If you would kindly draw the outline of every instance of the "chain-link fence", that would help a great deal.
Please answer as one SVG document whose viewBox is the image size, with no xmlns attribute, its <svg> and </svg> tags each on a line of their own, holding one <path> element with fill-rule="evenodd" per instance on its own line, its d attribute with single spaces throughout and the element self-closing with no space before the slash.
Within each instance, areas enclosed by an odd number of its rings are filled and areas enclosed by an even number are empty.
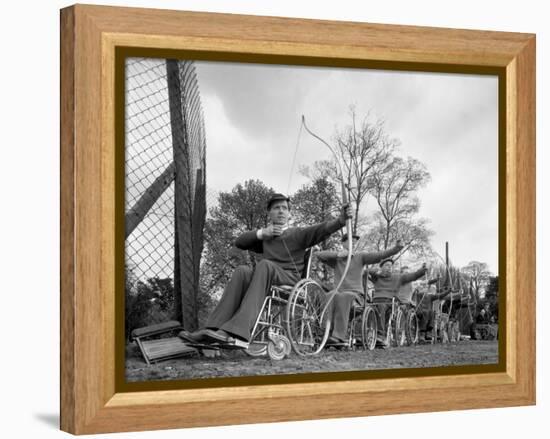
<svg viewBox="0 0 550 439">
<path fill-rule="evenodd" d="M 206 213 L 205 158 L 206 148 L 204 122 L 198 83 L 193 62 L 144 58 L 129 58 L 126 63 L 125 140 L 126 191 L 125 206 L 127 298 L 145 291 L 150 303 L 154 303 L 156 299 L 163 304 L 162 308 L 191 328 L 197 325 L 197 302 L 200 259 L 203 246 L 203 230 Z M 164 281 L 164 291 L 153 291 L 159 284 L 159 279 Z"/>
</svg>

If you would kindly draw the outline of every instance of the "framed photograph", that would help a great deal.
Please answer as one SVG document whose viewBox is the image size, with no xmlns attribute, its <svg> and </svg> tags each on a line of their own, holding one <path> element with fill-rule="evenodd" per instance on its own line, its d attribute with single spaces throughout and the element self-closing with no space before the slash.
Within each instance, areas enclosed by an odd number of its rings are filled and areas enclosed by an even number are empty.
<svg viewBox="0 0 550 439">
<path fill-rule="evenodd" d="M 525 34 L 79 5 L 61 10 L 61 429 L 80 434 L 535 404 L 535 36 Z"/>
</svg>

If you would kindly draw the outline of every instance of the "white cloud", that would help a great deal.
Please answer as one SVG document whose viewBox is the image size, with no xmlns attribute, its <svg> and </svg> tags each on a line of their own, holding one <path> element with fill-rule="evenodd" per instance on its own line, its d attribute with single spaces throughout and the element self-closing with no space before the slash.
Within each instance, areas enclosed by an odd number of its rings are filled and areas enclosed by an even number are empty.
<svg viewBox="0 0 550 439">
<path fill-rule="evenodd" d="M 305 114 L 309 128 L 329 142 L 336 128 L 349 124 L 349 105 L 355 105 L 359 118 L 370 112 L 371 117 L 384 119 L 389 136 L 401 140 L 400 155 L 417 158 L 426 164 L 433 180 L 420 193 L 422 202 L 421 215 L 429 218 L 436 233 L 433 244 L 437 251 L 444 252 L 444 241 L 450 241 L 452 259 L 461 266 L 473 259 L 487 261 L 493 271 L 497 271 L 497 197 L 498 87 L 496 77 L 469 75 L 378 71 L 281 66 L 264 66 L 223 63 L 198 63 L 197 71 L 205 110 L 207 138 L 207 184 L 218 189 L 228 190 L 238 183 L 250 178 L 258 178 L 276 190 L 287 191 L 292 161 L 297 143 L 301 115 Z M 330 158 L 330 151 L 302 130 L 291 179 L 290 194 L 307 181 L 297 173 L 299 166 L 310 164 L 316 160 Z"/>
</svg>

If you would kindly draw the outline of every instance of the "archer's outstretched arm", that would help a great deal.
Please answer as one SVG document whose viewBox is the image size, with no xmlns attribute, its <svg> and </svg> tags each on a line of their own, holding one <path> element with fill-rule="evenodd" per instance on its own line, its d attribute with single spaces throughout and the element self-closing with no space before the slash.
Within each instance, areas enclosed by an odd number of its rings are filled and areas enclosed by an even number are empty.
<svg viewBox="0 0 550 439">
<path fill-rule="evenodd" d="M 436 283 L 441 279 L 438 277 L 435 278 L 428 281 L 428 285 L 431 285 Z"/>
<path fill-rule="evenodd" d="M 299 231 L 299 239 L 303 248 L 307 248 L 317 244 L 325 239 L 333 233 L 339 230 L 346 225 L 346 220 L 352 217 L 351 207 L 347 205 L 342 208 L 342 212 L 338 218 L 321 223 L 312 226 L 301 228 Z"/>
<path fill-rule="evenodd" d="M 336 263 L 336 261 L 338 257 L 338 252 L 332 251 L 318 251 L 320 252 L 315 252 L 314 255 L 316 257 L 321 261 L 332 267 L 334 267 Z"/>
<path fill-rule="evenodd" d="M 402 244 L 398 241 L 395 246 L 389 249 L 383 251 L 377 252 L 363 252 L 359 253 L 361 256 L 362 264 L 364 265 L 373 264 L 379 262 L 384 259 L 388 258 L 396 254 L 403 248 Z"/>
<path fill-rule="evenodd" d="M 436 293 L 434 296 L 435 300 L 440 300 L 444 298 L 452 292 L 452 290 L 450 289 L 447 290 L 439 293 Z"/>
<path fill-rule="evenodd" d="M 424 263 L 423 266 L 418 270 L 414 272 L 410 273 L 402 274 L 400 280 L 402 285 L 406 284 L 418 279 L 424 275 L 426 273 L 427 269 Z"/>
</svg>

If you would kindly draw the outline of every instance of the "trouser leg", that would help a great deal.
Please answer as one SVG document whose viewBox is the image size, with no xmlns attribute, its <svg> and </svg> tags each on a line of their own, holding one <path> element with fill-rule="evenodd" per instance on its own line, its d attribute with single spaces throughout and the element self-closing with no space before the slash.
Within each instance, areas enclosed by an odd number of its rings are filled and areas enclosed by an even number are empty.
<svg viewBox="0 0 550 439">
<path fill-rule="evenodd" d="M 357 300 L 357 296 L 355 293 L 348 291 L 344 291 L 336 294 L 333 299 L 332 308 L 333 306 L 332 315 L 332 322 L 333 328 L 332 333 L 332 337 L 339 339 L 341 341 L 345 341 L 347 338 L 347 333 L 350 316 L 351 307 L 355 300 Z"/>
<path fill-rule="evenodd" d="M 426 325 L 426 330 L 430 330 L 433 329 L 435 317 L 435 314 L 433 310 L 427 312 Z"/>
<path fill-rule="evenodd" d="M 231 319 L 223 324 L 220 328 L 221 329 L 238 336 L 244 339 L 249 340 L 255 322 L 261 310 L 264 300 L 271 285 L 293 285 L 299 280 L 296 276 L 284 270 L 276 264 L 267 260 L 262 260 L 257 265 L 245 295 L 238 309 Z"/>
<path fill-rule="evenodd" d="M 389 320 L 391 313 L 391 303 L 380 302 L 378 303 L 375 302 L 378 310 L 379 311 L 378 328 L 377 332 L 379 340 L 385 340 L 386 336 L 388 318 Z"/>
<path fill-rule="evenodd" d="M 417 313 L 417 314 L 419 322 L 419 330 L 423 331 L 427 331 L 429 319 L 429 312 L 423 310 Z"/>
<path fill-rule="evenodd" d="M 206 326 L 207 328 L 218 329 L 225 323 L 230 320 L 238 309 L 252 279 L 253 271 L 249 266 L 238 266 L 235 270 L 229 282 L 226 286 L 223 294 L 218 304 L 207 320 Z"/>
</svg>

